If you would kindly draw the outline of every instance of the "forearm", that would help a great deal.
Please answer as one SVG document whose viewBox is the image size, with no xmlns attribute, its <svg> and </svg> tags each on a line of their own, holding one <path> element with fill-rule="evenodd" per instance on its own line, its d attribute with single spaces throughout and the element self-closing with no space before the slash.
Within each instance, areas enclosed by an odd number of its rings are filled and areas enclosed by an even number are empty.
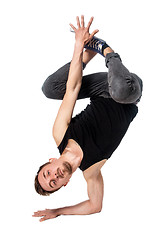
<svg viewBox="0 0 160 240">
<path fill-rule="evenodd" d="M 74 51 L 70 67 L 69 74 L 67 82 L 67 89 L 73 90 L 78 86 L 80 87 L 82 79 L 83 68 L 82 67 L 83 50 L 83 44 L 79 43 L 76 42 L 74 47 Z"/>
<path fill-rule="evenodd" d="M 90 61 L 97 53 L 91 50 L 87 49 L 83 52 L 83 63 L 88 64 Z"/>
<path fill-rule="evenodd" d="M 91 204 L 90 200 L 86 200 L 88 201 L 85 201 L 73 206 L 69 206 L 57 209 L 57 215 L 87 215 L 95 213 L 100 212 L 100 209 L 99 209 L 95 207 Z"/>
</svg>

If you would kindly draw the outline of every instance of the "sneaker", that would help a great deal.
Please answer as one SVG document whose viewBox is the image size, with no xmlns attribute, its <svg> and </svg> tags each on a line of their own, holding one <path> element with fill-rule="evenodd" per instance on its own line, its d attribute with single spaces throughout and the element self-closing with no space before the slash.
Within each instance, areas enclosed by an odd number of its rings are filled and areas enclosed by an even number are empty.
<svg viewBox="0 0 160 240">
<path fill-rule="evenodd" d="M 105 48 L 109 47 L 104 40 L 98 38 L 94 36 L 91 41 L 87 43 L 84 47 L 87 49 L 93 50 L 93 51 L 98 53 L 102 55 L 104 58 L 103 51 Z"/>
<path fill-rule="evenodd" d="M 87 43 L 84 47 L 87 49 L 91 50 L 100 54 L 104 57 L 103 52 L 104 49 L 110 46 L 103 40 L 94 36 L 91 41 Z M 74 33 L 74 31 L 71 27 L 70 30 L 70 31 Z"/>
</svg>

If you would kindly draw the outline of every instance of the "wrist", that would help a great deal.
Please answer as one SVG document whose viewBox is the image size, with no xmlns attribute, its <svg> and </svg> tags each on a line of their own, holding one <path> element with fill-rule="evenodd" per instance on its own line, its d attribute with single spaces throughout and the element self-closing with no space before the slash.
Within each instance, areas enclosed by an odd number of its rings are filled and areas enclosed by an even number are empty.
<svg viewBox="0 0 160 240">
<path fill-rule="evenodd" d="M 68 206 L 64 207 L 56 209 L 56 212 L 57 216 L 64 215 L 74 215 L 75 214 L 74 211 L 74 206 Z"/>
<path fill-rule="evenodd" d="M 62 215 L 62 208 L 57 208 L 56 211 L 56 215 L 58 216 Z"/>
<path fill-rule="evenodd" d="M 83 52 L 84 47 L 84 43 L 77 41 L 75 43 L 75 49 L 76 49 Z"/>
<path fill-rule="evenodd" d="M 58 216 L 65 215 L 69 215 L 68 209 L 70 208 L 68 207 L 64 207 L 60 208 L 57 208 L 56 211 L 56 215 Z"/>
</svg>

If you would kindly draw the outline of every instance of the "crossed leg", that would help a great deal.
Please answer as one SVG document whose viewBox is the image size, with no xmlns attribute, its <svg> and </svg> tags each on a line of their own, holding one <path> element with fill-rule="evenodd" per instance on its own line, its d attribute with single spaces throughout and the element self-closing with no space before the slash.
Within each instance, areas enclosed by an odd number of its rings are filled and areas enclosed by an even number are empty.
<svg viewBox="0 0 160 240">
<path fill-rule="evenodd" d="M 106 98 L 113 98 L 115 101 L 126 104 L 129 103 L 137 103 L 142 95 L 142 81 L 136 74 L 130 73 L 126 67 L 122 63 L 120 57 L 117 53 L 111 52 L 105 55 L 106 66 L 108 67 L 108 72 L 101 72 L 87 75 L 82 77 L 82 85 L 77 99 L 91 98 L 93 97 L 102 96 Z M 46 97 L 56 99 L 62 100 L 66 90 L 66 84 L 68 77 L 70 63 L 67 63 L 47 78 L 42 87 L 42 90 Z M 83 54 L 83 70 L 87 63 L 97 54 L 90 50 L 86 50 Z"/>
<path fill-rule="evenodd" d="M 92 97 L 101 96 L 106 96 L 110 97 L 108 91 L 108 84 L 106 80 L 109 73 L 105 72 L 100 72 L 102 73 L 96 73 L 87 75 L 82 77 L 82 83 L 80 91 L 77 99 L 92 98 Z M 45 96 L 49 98 L 55 99 L 62 100 L 64 95 L 66 91 L 66 82 L 67 82 L 70 65 L 70 62 L 63 66 L 54 73 L 47 78 L 44 83 L 42 87 L 42 90 Z M 87 63 L 97 54 L 90 50 L 86 50 L 83 54 L 83 70 L 85 67 Z"/>
</svg>

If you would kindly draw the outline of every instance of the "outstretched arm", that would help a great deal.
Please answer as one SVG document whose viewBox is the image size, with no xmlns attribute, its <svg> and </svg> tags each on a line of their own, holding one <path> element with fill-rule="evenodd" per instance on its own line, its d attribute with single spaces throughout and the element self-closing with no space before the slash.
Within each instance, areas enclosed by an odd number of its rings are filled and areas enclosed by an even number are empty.
<svg viewBox="0 0 160 240">
<path fill-rule="evenodd" d="M 94 18 L 91 18 L 86 28 L 84 25 L 84 18 L 85 17 L 81 16 L 81 26 L 80 23 L 78 16 L 77 19 L 77 24 L 78 28 L 77 29 L 71 24 L 70 24 L 74 30 L 75 32 L 75 44 L 73 56 L 70 67 L 69 74 L 66 86 L 66 92 L 64 96 L 63 100 L 58 112 L 53 128 L 53 136 L 57 145 L 58 146 L 62 140 L 66 130 L 71 120 L 75 104 L 81 87 L 82 77 L 82 65 L 83 49 L 85 44 L 92 39 L 92 37 L 99 31 L 97 30 L 93 31 L 93 33 L 89 35 L 89 29 L 92 23 L 93 19 Z"/>
</svg>

